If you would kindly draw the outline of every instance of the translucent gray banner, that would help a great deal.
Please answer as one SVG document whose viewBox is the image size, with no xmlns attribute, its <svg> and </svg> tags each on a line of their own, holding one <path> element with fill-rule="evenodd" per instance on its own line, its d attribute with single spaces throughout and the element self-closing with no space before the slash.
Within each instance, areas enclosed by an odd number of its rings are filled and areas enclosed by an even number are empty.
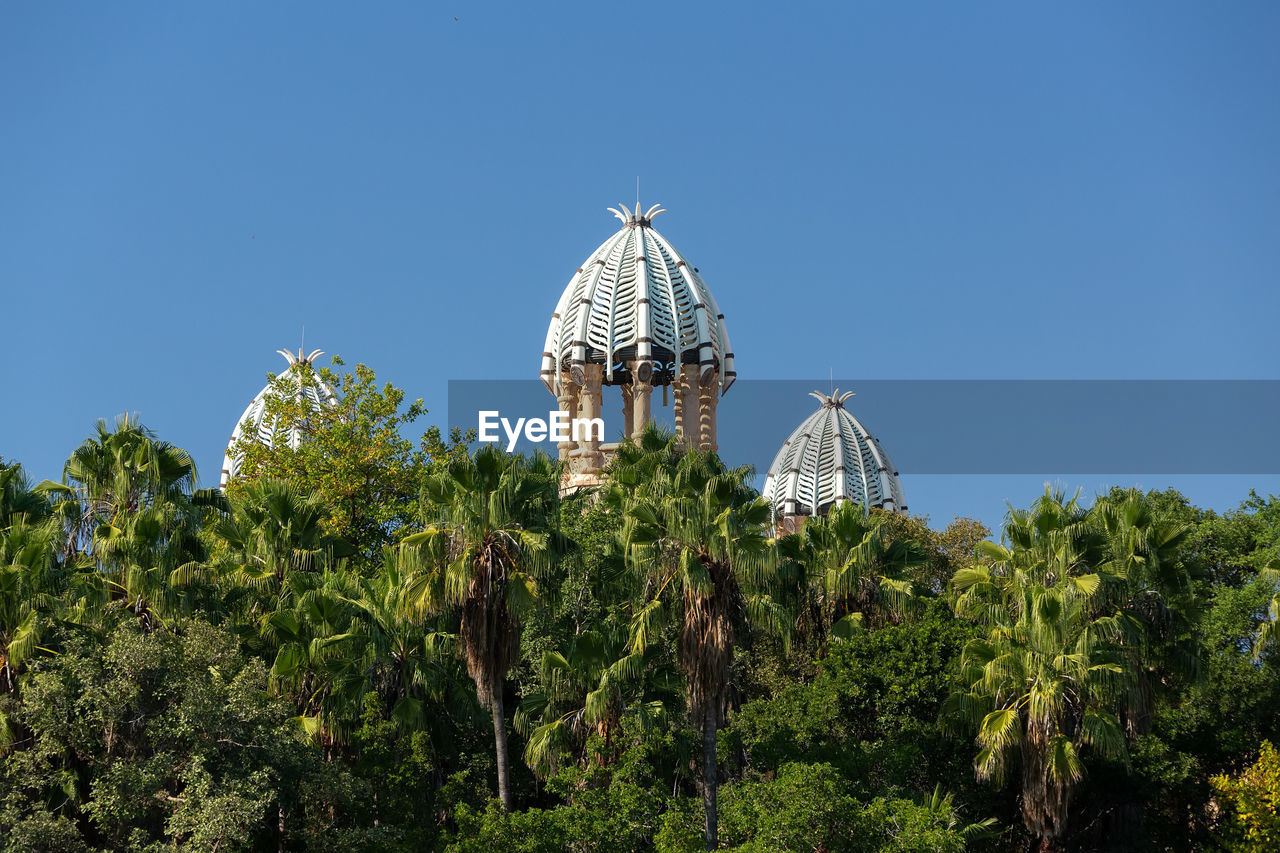
<svg viewBox="0 0 1280 853">
<path fill-rule="evenodd" d="M 731 464 L 750 464 L 763 472 L 792 431 L 819 405 L 807 392 L 837 388 L 857 393 L 845 406 L 883 446 L 903 474 L 1280 474 L 1280 380 L 1085 380 L 1015 381 L 993 380 L 738 380 L 719 401 L 717 420 L 720 454 Z M 547 420 L 557 401 L 538 380 L 450 380 L 448 392 L 448 424 L 475 431 L 482 411 L 496 412 L 513 427 L 519 418 Z M 605 441 L 617 441 L 622 433 L 621 398 L 617 388 L 604 388 Z M 654 419 L 671 427 L 673 409 L 659 387 L 652 395 Z M 522 437 L 515 442 L 516 452 L 555 451 L 555 444 L 531 442 Z M 509 441 L 499 424 L 495 429 L 504 448 Z"/>
</svg>

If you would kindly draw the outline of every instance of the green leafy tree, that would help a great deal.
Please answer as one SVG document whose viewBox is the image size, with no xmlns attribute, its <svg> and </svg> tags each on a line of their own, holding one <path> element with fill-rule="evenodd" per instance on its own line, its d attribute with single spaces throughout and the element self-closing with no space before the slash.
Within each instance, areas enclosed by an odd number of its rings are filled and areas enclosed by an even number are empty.
<svg viewBox="0 0 1280 853">
<path fill-rule="evenodd" d="M 1280 848 L 1280 755 L 1269 741 L 1264 741 L 1257 761 L 1237 776 L 1218 775 L 1211 779 L 1213 786 L 1229 809 L 1228 830 L 1229 843 L 1227 849 L 1241 853 L 1266 853 Z"/>
<path fill-rule="evenodd" d="M 358 546 L 359 566 L 371 565 L 381 557 L 383 547 L 396 541 L 403 528 L 417 517 L 421 479 L 434 460 L 443 460 L 461 452 L 463 436 L 455 431 L 446 444 L 437 427 L 429 427 L 416 442 L 405 437 L 406 429 L 427 412 L 420 398 L 407 404 L 405 392 L 390 383 L 379 385 L 375 372 L 361 363 L 349 372 L 336 373 L 328 367 L 317 370 L 320 379 L 336 392 L 333 404 L 314 408 L 311 401 L 297 389 L 312 380 L 312 365 L 300 364 L 269 380 L 276 392 L 268 397 L 266 416 L 275 420 L 279 432 L 297 431 L 301 438 L 296 447 L 285 441 L 269 447 L 248 434 L 230 450 L 243 458 L 239 474 L 226 488 L 231 496 L 259 477 L 286 480 L 301 494 L 313 495 L 325 506 L 324 532 Z M 334 356 L 333 363 L 341 367 L 342 360 Z"/>
<path fill-rule="evenodd" d="M 883 523 L 882 537 L 888 542 L 908 542 L 922 550 L 923 560 L 907 569 L 905 575 L 920 590 L 938 594 L 944 593 L 951 578 L 958 569 L 970 567 L 978 558 L 977 544 L 991 537 L 991 530 L 973 518 L 956 517 L 941 531 L 930 528 L 929 518 L 901 513 L 880 512 L 878 514 Z"/>
<path fill-rule="evenodd" d="M 958 794 L 965 803 L 987 814 L 998 810 L 998 804 L 974 781 L 969 743 L 948 733 L 938 722 L 942 699 L 959 686 L 958 665 L 963 647 L 981 631 L 966 621 L 955 618 L 942 600 L 928 600 L 912 618 L 872 631 L 863 631 L 833 646 L 811 679 L 791 682 L 749 699 L 733 713 L 721 744 L 722 753 L 742 756 L 744 774 L 768 775 L 787 762 L 830 763 L 853 782 L 856 795 L 863 799 L 906 791 L 923 798 L 937 783 Z"/>
<path fill-rule="evenodd" d="M 1205 649 L 1200 677 L 1176 690 L 1157 693 L 1152 731 L 1137 738 L 1132 747 L 1133 773 L 1110 779 L 1100 773 L 1092 774 L 1089 797 L 1098 803 L 1093 812 L 1104 813 L 1139 795 L 1147 813 L 1142 835 L 1161 849 L 1187 851 L 1212 848 L 1221 841 L 1220 819 L 1221 805 L 1209 779 L 1238 772 L 1240 756 L 1256 750 L 1260 741 L 1280 742 L 1280 657 L 1266 651 L 1255 661 L 1249 653 L 1273 590 L 1257 580 L 1241 587 L 1218 583 L 1198 625 Z"/>
<path fill-rule="evenodd" d="M 297 728 L 289 723 L 287 708 L 266 695 L 266 671 L 260 662 L 243 657 L 229 633 L 202 622 L 176 619 L 171 631 L 143 632 L 137 620 L 125 621 L 102 642 L 90 635 L 71 636 L 60 656 L 45 659 L 31 679 L 17 713 L 29 737 L 24 748 L 8 757 L 0 768 L 0 784 L 6 806 L 0 813 L 0 837 L 23 837 L 35 847 L 145 848 L 158 845 L 227 850 L 259 849 L 285 844 L 300 810 L 298 780 L 314 771 L 315 753 Z M 76 834 L 69 836 L 63 817 L 75 820 Z"/>
</svg>

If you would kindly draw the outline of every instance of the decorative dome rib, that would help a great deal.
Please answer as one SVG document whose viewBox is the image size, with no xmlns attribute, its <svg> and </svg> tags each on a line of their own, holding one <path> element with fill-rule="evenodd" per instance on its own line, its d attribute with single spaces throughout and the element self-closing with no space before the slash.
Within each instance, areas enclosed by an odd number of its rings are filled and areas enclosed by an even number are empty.
<svg viewBox="0 0 1280 853">
<path fill-rule="evenodd" d="M 832 394 L 810 393 L 822 403 L 790 436 L 779 451 L 768 470 L 762 495 L 772 504 L 776 517 L 823 514 L 832 505 L 846 500 L 891 511 L 906 511 L 899 475 L 882 446 L 843 405 L 854 392 L 840 393 L 838 389 Z"/>
<path fill-rule="evenodd" d="M 225 488 L 230 480 L 238 474 L 243 463 L 243 454 L 233 454 L 236 445 L 244 436 L 251 436 L 257 441 L 270 447 L 285 443 L 296 449 L 301 438 L 300 430 L 296 427 L 285 429 L 280 426 L 277 418 L 268 415 L 267 403 L 270 398 L 282 396 L 282 391 L 269 383 L 253 399 L 237 422 L 224 456 L 220 480 L 220 488 Z M 316 349 L 304 356 L 300 348 L 297 354 L 284 350 L 277 350 L 289 363 L 288 371 L 297 371 L 299 379 L 297 394 L 299 399 L 305 399 L 313 410 L 318 411 L 323 405 L 336 405 L 336 396 L 332 390 L 314 371 L 304 372 L 301 368 L 314 362 L 324 351 Z"/>
<path fill-rule="evenodd" d="M 723 314 L 695 268 L 650 224 L 653 218 L 665 211 L 655 204 L 644 213 L 623 206 L 611 210 L 624 226 L 591 254 L 569 281 L 553 313 L 543 352 L 540 375 L 547 388 L 558 395 L 564 371 L 578 376 L 587 362 L 605 367 L 603 385 L 619 385 L 631 381 L 627 362 L 653 362 L 653 385 L 669 385 L 683 364 L 699 364 L 700 381 L 707 384 L 718 378 L 721 395 L 728 390 L 737 376 Z"/>
</svg>

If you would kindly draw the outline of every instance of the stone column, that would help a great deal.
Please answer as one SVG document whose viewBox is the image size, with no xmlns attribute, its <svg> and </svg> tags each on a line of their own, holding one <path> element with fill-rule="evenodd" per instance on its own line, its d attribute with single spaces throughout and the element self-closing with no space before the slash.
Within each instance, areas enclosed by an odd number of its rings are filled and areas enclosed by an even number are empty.
<svg viewBox="0 0 1280 853">
<path fill-rule="evenodd" d="M 557 397 L 559 410 L 566 413 L 571 426 L 573 419 L 577 416 L 579 387 L 567 374 L 561 377 L 561 386 L 559 396 Z M 564 463 L 576 446 L 572 438 L 572 432 L 570 428 L 568 441 L 558 443 L 559 459 Z"/>
<path fill-rule="evenodd" d="M 588 420 L 601 417 L 603 366 L 595 364 L 586 364 L 584 371 L 585 382 L 580 391 L 580 398 L 577 417 Z M 595 431 L 590 429 L 577 443 L 578 447 L 574 454 L 579 458 L 578 472 L 584 474 L 593 474 L 603 469 L 604 459 L 600 446 L 601 442 Z"/>
<path fill-rule="evenodd" d="M 701 450 L 714 452 L 718 450 L 718 445 L 716 441 L 716 407 L 718 400 L 719 384 L 715 372 L 708 375 L 711 381 L 707 384 L 699 386 L 699 398 L 698 411 L 699 417 L 697 445 Z"/>
<path fill-rule="evenodd" d="M 633 434 L 634 430 L 633 424 L 634 418 L 633 385 L 624 383 L 621 387 L 622 401 L 623 434 L 624 438 L 629 437 Z"/>
<path fill-rule="evenodd" d="M 653 364 L 648 361 L 638 361 L 632 363 L 632 394 L 633 420 L 631 426 L 631 437 L 638 441 L 651 421 L 651 401 Z"/>
<path fill-rule="evenodd" d="M 681 366 L 679 375 L 680 379 L 677 394 L 677 404 L 682 414 L 682 418 L 679 427 L 680 437 L 687 446 L 691 448 L 700 446 L 700 418 L 699 414 L 700 402 L 697 365 L 688 364 Z"/>
</svg>

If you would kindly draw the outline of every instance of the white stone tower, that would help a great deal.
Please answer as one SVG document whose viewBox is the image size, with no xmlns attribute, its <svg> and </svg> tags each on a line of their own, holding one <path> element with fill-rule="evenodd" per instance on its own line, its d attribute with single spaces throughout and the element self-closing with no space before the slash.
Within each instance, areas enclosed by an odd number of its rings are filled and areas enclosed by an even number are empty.
<svg viewBox="0 0 1280 853">
<path fill-rule="evenodd" d="M 716 401 L 735 382 L 734 359 L 722 312 L 695 268 L 650 224 L 663 210 L 656 204 L 643 213 L 621 205 L 612 211 L 624 226 L 591 254 L 570 279 L 552 316 L 542 356 L 541 379 L 570 419 L 600 417 L 604 386 L 621 388 L 625 434 L 637 438 L 651 421 L 653 389 L 666 386 L 674 396 L 676 430 L 691 447 L 716 450 Z M 597 484 L 610 447 L 595 438 L 561 443 L 559 453 L 567 463 L 566 486 L 570 488 Z"/>
</svg>

